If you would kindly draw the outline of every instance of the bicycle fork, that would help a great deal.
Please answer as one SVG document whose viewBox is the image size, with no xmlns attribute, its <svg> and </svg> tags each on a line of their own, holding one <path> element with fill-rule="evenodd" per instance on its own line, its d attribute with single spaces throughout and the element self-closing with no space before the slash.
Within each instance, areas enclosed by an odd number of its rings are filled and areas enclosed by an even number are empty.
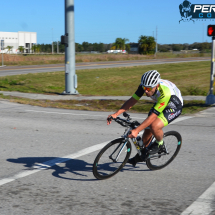
<svg viewBox="0 0 215 215">
<path fill-rule="evenodd" d="M 115 159 L 113 158 L 112 157 L 112 156 L 119 148 L 122 144 L 121 142 L 109 157 L 112 161 L 116 163 L 117 162 L 119 157 L 126 145 L 128 141 L 125 141 L 125 143 L 123 143 L 123 145 L 117 155 Z"/>
</svg>

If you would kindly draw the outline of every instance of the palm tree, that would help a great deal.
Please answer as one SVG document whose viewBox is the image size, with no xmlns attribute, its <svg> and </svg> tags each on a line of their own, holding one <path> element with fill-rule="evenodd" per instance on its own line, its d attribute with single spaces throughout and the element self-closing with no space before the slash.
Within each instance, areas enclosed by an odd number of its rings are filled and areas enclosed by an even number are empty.
<svg viewBox="0 0 215 215">
<path fill-rule="evenodd" d="M 117 48 L 115 49 L 118 49 L 125 50 L 126 44 L 126 42 L 130 41 L 129 40 L 125 38 L 116 38 L 115 43 L 111 44 Z"/>
<path fill-rule="evenodd" d="M 19 46 L 18 48 L 19 52 L 23 53 L 24 51 L 24 47 L 23 46 Z"/>
<path fill-rule="evenodd" d="M 138 43 L 139 45 L 139 52 L 142 54 L 146 54 L 147 52 L 148 45 L 147 42 L 147 37 L 142 35 L 139 37 Z"/>
<path fill-rule="evenodd" d="M 11 50 L 12 50 L 13 46 L 7 46 L 6 49 L 8 49 L 9 54 Z"/>
</svg>

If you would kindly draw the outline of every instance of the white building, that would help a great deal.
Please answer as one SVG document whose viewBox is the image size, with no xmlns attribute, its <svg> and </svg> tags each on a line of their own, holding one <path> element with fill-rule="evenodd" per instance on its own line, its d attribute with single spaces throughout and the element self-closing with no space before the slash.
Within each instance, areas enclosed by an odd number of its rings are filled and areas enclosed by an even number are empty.
<svg viewBox="0 0 215 215">
<path fill-rule="evenodd" d="M 35 32 L 24 32 L 20 31 L 18 32 L 0 32 L 0 42 L 1 40 L 0 49 L 0 53 L 6 53 L 9 51 L 5 48 L 8 46 L 13 46 L 13 47 L 10 53 L 15 53 L 19 52 L 18 48 L 19 46 L 23 46 L 25 50 L 24 52 L 27 53 L 31 53 L 32 51 L 31 49 L 33 44 L 37 44 L 37 33 Z M 5 49 L 3 51 L 1 46 L 2 42 L 4 43 L 4 47 Z"/>
</svg>

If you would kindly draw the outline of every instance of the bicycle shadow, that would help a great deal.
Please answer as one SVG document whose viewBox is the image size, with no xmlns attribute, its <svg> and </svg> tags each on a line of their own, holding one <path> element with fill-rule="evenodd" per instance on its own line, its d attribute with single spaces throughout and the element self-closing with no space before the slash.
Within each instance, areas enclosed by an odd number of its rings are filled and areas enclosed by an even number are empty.
<svg viewBox="0 0 215 215">
<path fill-rule="evenodd" d="M 10 158 L 6 161 L 18 164 L 23 164 L 23 166 L 27 168 L 23 170 L 33 170 L 38 168 L 39 167 L 45 167 L 44 171 L 45 170 L 53 170 L 52 175 L 55 177 L 68 180 L 81 181 L 94 181 L 98 179 L 95 179 L 92 172 L 93 164 L 79 159 L 73 159 L 54 157 L 19 157 L 21 158 L 14 159 Z M 143 171 L 151 171 L 148 169 L 144 169 L 140 167 L 147 164 L 143 163 L 138 163 L 136 167 L 135 168 L 129 164 L 126 164 L 120 172 L 133 171 L 133 172 L 138 171 L 138 172 Z M 104 165 L 104 169 L 108 171 L 112 171 L 113 166 L 112 168 L 108 163 Z M 50 166 L 50 160 L 51 162 L 51 166 L 47 167 L 48 162 Z M 71 174 L 74 174 L 74 177 L 71 177 Z M 68 173 L 69 177 L 66 176 Z M 91 176 L 94 178 L 88 178 L 91 177 Z M 90 176 L 89 175 L 88 173 L 90 173 Z M 64 166 L 61 165 L 64 164 Z M 80 178 L 75 178 L 78 177 Z"/>
<path fill-rule="evenodd" d="M 18 164 L 22 164 L 27 168 L 23 170 L 31 170 L 38 169 L 38 167 L 42 167 L 46 168 L 43 170 L 53 170 L 52 175 L 56 177 L 69 180 L 86 181 L 93 181 L 97 179 L 95 179 L 89 178 L 89 175 L 84 173 L 92 173 L 92 164 L 78 159 L 71 159 L 65 158 L 65 162 L 58 162 L 59 160 L 63 161 L 64 158 L 54 157 L 19 157 L 21 158 L 14 159 L 10 158 L 6 161 Z M 65 173 L 70 173 L 74 174 L 74 177 L 69 177 L 63 176 L 67 174 Z M 50 163 L 50 161 L 53 161 L 50 167 L 47 167 L 47 163 Z M 76 178 L 76 176 L 80 176 L 83 178 Z M 61 165 L 64 164 L 64 166 Z"/>
</svg>

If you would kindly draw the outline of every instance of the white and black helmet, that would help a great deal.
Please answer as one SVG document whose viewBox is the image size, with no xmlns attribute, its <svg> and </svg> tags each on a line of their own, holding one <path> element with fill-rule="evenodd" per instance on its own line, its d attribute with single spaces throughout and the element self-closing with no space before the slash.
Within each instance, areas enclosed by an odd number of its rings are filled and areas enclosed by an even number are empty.
<svg viewBox="0 0 215 215">
<path fill-rule="evenodd" d="M 145 87 L 149 87 L 153 88 L 154 87 L 158 84 L 159 84 L 160 76 L 159 72 L 156 71 L 158 70 L 149 70 L 151 71 L 146 71 L 148 72 L 144 73 L 141 79 L 141 84 Z"/>
</svg>

